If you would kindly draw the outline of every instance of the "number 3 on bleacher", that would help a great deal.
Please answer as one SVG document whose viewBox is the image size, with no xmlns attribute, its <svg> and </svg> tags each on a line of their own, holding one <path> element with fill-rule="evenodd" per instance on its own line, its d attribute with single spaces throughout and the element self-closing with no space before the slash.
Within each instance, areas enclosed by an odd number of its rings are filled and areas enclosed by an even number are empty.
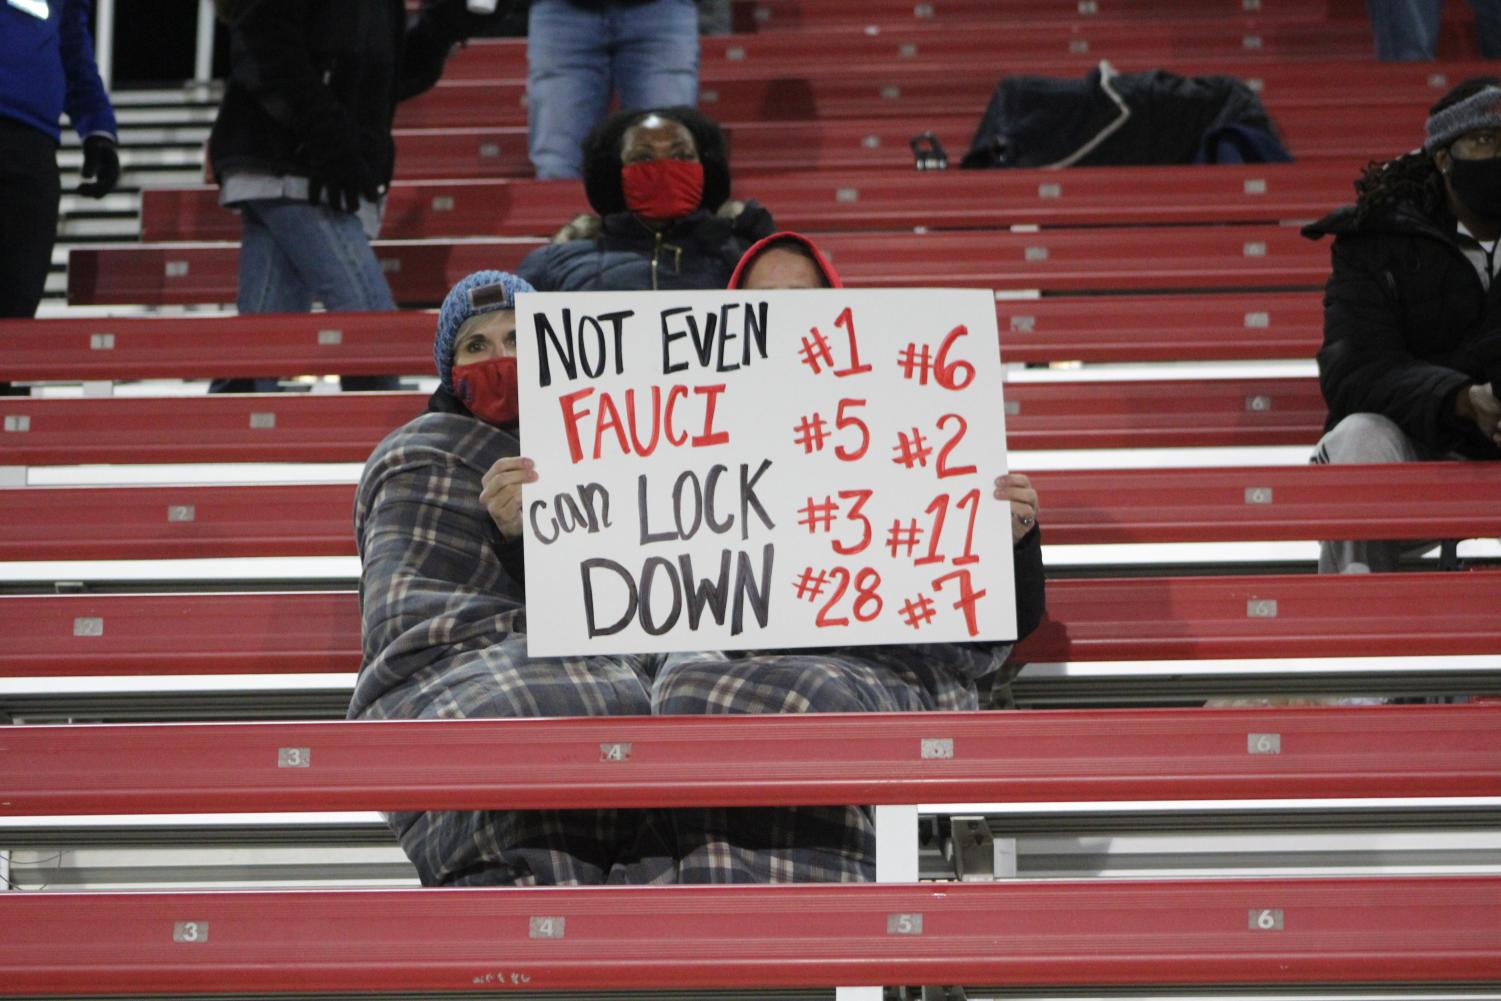
<svg viewBox="0 0 1501 1001">
<path fill-rule="evenodd" d="M 208 937 L 208 922 L 202 921 L 185 921 L 175 923 L 173 931 L 173 941 L 181 943 L 199 943 L 206 942 Z"/>
</svg>

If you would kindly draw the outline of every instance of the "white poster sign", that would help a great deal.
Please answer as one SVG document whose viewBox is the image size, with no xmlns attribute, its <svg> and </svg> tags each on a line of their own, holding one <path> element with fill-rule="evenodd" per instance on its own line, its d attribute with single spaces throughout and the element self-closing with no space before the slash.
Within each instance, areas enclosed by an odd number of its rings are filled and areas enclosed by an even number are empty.
<svg viewBox="0 0 1501 1001">
<path fill-rule="evenodd" d="M 994 496 L 996 478 L 1006 472 L 1004 407 L 993 297 L 985 290 L 830 290 L 759 292 L 634 292 L 522 294 L 517 304 L 523 454 L 534 460 L 540 480 L 526 487 L 523 504 L 529 652 L 537 656 L 684 650 L 805 647 L 1014 639 L 1015 627 L 1009 505 Z"/>
</svg>

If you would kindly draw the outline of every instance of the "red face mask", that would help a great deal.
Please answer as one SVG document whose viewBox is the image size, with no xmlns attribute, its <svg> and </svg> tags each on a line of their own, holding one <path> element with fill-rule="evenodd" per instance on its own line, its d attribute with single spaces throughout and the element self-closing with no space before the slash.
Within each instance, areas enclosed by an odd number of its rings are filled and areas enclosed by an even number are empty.
<svg viewBox="0 0 1501 1001">
<path fill-rule="evenodd" d="M 660 159 L 626 165 L 621 169 L 622 189 L 627 207 L 638 216 L 651 221 L 668 221 L 684 217 L 698 209 L 703 197 L 704 177 L 702 162 Z"/>
<path fill-rule="evenodd" d="M 507 426 L 517 422 L 519 415 L 519 390 L 516 360 L 514 356 L 504 356 L 466 365 L 454 365 L 450 373 L 455 396 L 479 419 L 496 426 Z"/>
</svg>

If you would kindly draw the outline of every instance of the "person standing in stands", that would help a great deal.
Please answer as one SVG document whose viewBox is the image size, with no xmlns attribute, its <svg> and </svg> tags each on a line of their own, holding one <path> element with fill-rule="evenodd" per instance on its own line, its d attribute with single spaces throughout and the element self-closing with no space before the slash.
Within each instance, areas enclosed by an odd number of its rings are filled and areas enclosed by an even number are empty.
<svg viewBox="0 0 1501 1001">
<path fill-rule="evenodd" d="M 1423 148 L 1384 163 L 1372 163 L 1356 183 L 1357 201 L 1304 228 L 1311 240 L 1333 234 L 1332 267 L 1324 298 L 1324 343 L 1318 355 L 1321 388 L 1330 414 L 1313 460 L 1320 463 L 1386 463 L 1458 458 L 1495 461 L 1501 454 L 1501 285 L 1496 279 L 1501 260 L 1501 78 L 1484 76 L 1457 85 L 1430 109 Z M 1322 544 L 1320 572 L 1393 571 L 1405 552 L 1429 549 L 1434 543 L 1411 541 L 1333 541 Z"/>
<path fill-rule="evenodd" d="M 581 140 L 606 114 L 612 93 L 618 94 L 621 108 L 647 108 L 697 104 L 700 19 L 694 0 L 531 0 L 527 24 L 527 102 L 530 158 L 538 179 L 578 179 L 581 175 Z"/>
<path fill-rule="evenodd" d="M 729 199 L 731 180 L 724 134 L 713 121 L 690 107 L 618 111 L 593 130 L 585 142 L 584 185 L 589 202 L 600 217 L 582 216 L 564 229 L 552 244 L 533 251 L 521 263 L 517 272 L 540 291 L 677 289 L 724 288 L 746 248 L 775 229 L 770 213 L 753 200 L 742 202 Z"/>
<path fill-rule="evenodd" d="M 34 316 L 44 292 L 57 230 L 61 188 L 57 156 L 61 134 L 58 121 L 65 110 L 83 145 L 83 180 L 78 193 L 100 199 L 116 187 L 120 174 L 115 115 L 96 65 L 89 24 L 90 0 L 8 0 L 0 5 L 0 318 L 28 318 Z M 9 384 L 0 383 L 0 395 L 13 392 Z"/>
<path fill-rule="evenodd" d="M 1377 58 L 1386 61 L 1434 61 L 1440 26 L 1440 16 L 1444 0 L 1367 0 Z M 1473 13 L 1480 50 L 1485 59 L 1501 58 L 1501 0 L 1468 0 L 1468 5 Z"/>
<path fill-rule="evenodd" d="M 307 312 L 317 300 L 329 311 L 381 311 L 395 309 L 392 294 L 369 242 L 376 234 L 395 159 L 391 130 L 396 103 L 431 88 L 441 74 L 445 58 L 454 45 L 486 22 L 466 11 L 465 0 L 428 0 L 409 28 L 403 0 L 220 0 L 219 10 L 232 29 L 228 85 L 209 139 L 209 154 L 222 204 L 239 210 L 242 227 L 237 304 L 240 313 Z M 216 379 L 210 392 L 275 391 L 276 379 Z M 395 389 L 399 384 L 392 376 L 344 377 L 344 389 Z"/>
<path fill-rule="evenodd" d="M 531 287 L 511 274 L 490 271 L 471 274 L 449 291 L 438 319 L 433 356 L 440 381 L 426 412 L 387 436 L 367 461 L 356 496 L 355 527 L 361 563 L 360 593 L 364 658 L 348 713 L 350 719 L 459 718 L 975 709 L 978 681 L 996 673 L 1010 649 L 1008 644 L 945 644 L 724 654 L 703 653 L 537 658 L 528 657 L 522 538 L 522 489 L 539 480 L 549 460 L 523 457 L 516 371 L 515 296 Z M 387 818 L 425 885 L 457 886 L 675 882 L 822 881 L 868 880 L 874 877 L 873 831 L 868 811 L 855 808 L 808 808 L 793 810 L 699 810 L 437 811 L 392 813 Z M 1036 494 L 1023 486 L 997 481 L 996 496 L 1010 504 L 1017 571 L 1017 624 L 1024 636 L 1042 617 L 1043 593 Z"/>
</svg>

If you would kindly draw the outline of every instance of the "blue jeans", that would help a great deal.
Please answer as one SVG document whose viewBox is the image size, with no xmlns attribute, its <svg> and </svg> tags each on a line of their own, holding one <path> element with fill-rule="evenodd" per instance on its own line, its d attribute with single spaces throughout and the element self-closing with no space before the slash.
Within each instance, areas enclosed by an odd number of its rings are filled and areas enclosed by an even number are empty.
<svg viewBox="0 0 1501 1001">
<path fill-rule="evenodd" d="M 357 216 L 291 199 L 269 199 L 239 203 L 242 225 L 237 306 L 241 314 L 309 312 L 316 299 L 329 311 L 390 311 L 396 308 L 387 282 Z M 270 392 L 278 389 L 275 378 L 213 380 L 209 392 Z M 341 387 L 350 390 L 398 389 L 398 380 L 389 376 L 342 376 Z"/>
<path fill-rule="evenodd" d="M 1374 35 L 1377 58 L 1388 61 L 1430 61 L 1434 59 L 1443 0 L 1367 0 Z M 1467 0 L 1475 19 L 1481 54 L 1488 59 L 1501 58 L 1501 0 Z"/>
<path fill-rule="evenodd" d="M 529 153 L 537 178 L 580 178 L 581 141 L 607 111 L 612 91 L 618 92 L 621 108 L 639 108 L 697 104 L 699 52 L 698 23 L 694 0 L 655 0 L 635 5 L 608 3 L 598 10 L 584 9 L 567 0 L 533 0 L 529 12 L 527 42 L 528 67 Z"/>
</svg>

